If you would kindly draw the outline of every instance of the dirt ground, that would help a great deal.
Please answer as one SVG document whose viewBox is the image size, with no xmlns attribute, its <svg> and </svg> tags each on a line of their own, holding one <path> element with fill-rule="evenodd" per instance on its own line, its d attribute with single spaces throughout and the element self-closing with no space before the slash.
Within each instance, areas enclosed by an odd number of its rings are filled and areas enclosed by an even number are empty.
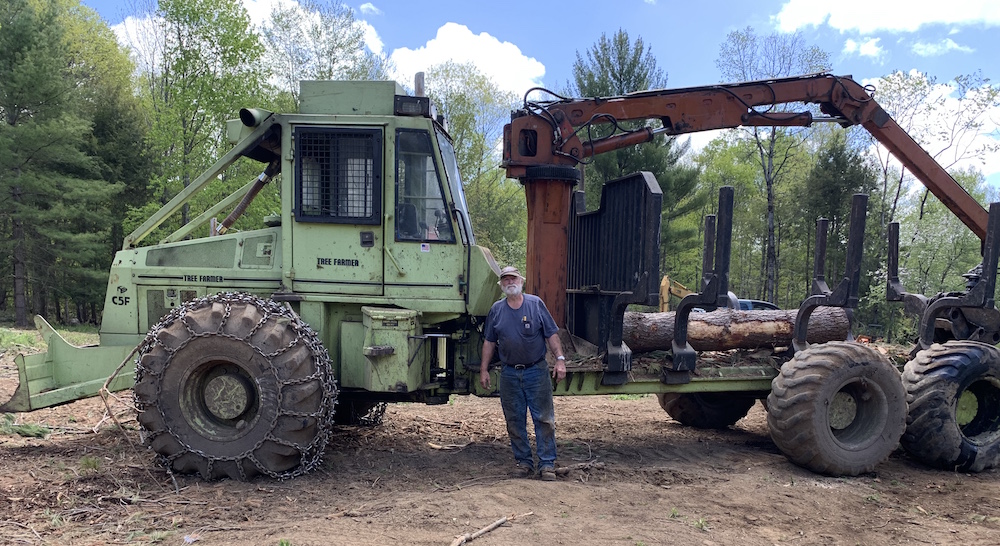
<svg viewBox="0 0 1000 546">
<path fill-rule="evenodd" d="M 1000 544 L 1000 483 L 996 472 L 968 475 L 927 469 L 898 451 L 874 473 L 850 478 L 818 476 L 788 463 L 769 438 L 763 407 L 759 403 L 733 429 L 719 431 L 696 430 L 678 425 L 661 410 L 654 396 L 556 398 L 559 466 L 573 468 L 553 483 L 508 477 L 512 462 L 498 400 L 459 396 L 445 406 L 390 405 L 380 427 L 338 427 L 319 471 L 290 481 L 207 482 L 191 477 L 170 478 L 141 446 L 126 392 L 110 406 L 125 430 L 116 427 L 99 398 L 14 416 L 15 424 L 38 423 L 53 429 L 45 439 L 0 434 L 0 544 L 161 544 L 364 545 L 383 544 L 450 545 L 457 535 L 474 532 L 504 517 L 518 517 L 472 541 L 473 545 L 710 545 Z M 0 358 L 0 399 L 6 401 L 17 382 L 11 355 Z"/>
</svg>

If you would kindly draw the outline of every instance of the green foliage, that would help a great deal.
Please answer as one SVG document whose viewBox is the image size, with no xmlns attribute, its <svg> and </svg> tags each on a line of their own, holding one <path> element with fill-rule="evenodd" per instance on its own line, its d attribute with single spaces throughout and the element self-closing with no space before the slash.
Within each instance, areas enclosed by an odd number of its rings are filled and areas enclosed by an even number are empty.
<svg viewBox="0 0 1000 546">
<path fill-rule="evenodd" d="M 13 352 L 19 352 L 24 349 L 36 349 L 45 345 L 34 330 L 20 330 L 16 329 L 0 328 L 0 353 Z"/>
<path fill-rule="evenodd" d="M 979 261 L 977 239 L 934 197 L 918 186 L 912 175 L 867 133 L 861 133 L 860 143 L 875 150 L 878 187 L 873 196 L 873 213 L 869 217 L 868 231 L 878 238 L 877 246 L 866 245 L 866 257 L 873 254 L 881 265 L 885 261 L 888 224 L 894 221 L 901 222 L 900 247 L 900 276 L 906 290 L 931 296 L 940 291 L 961 290 L 963 282 L 960 275 Z M 911 137 L 932 153 L 943 167 L 950 170 L 960 161 L 981 160 L 999 150 L 997 142 L 978 144 L 973 141 L 984 128 L 989 112 L 1000 105 L 1000 88 L 979 74 L 961 75 L 947 84 L 941 84 L 934 78 L 918 71 L 902 72 L 896 71 L 881 78 L 875 83 L 879 103 Z M 888 305 L 874 294 L 862 300 L 861 317 L 863 324 L 879 324 L 881 332 L 890 340 L 911 341 L 915 334 L 912 317 L 904 317 L 898 305 Z M 989 201 L 980 172 L 950 172 L 981 204 Z M 884 295 L 884 287 L 876 286 L 874 279 L 870 290 Z M 884 269 L 878 273 L 884 279 Z"/>
<path fill-rule="evenodd" d="M 426 73 L 427 92 L 447 121 L 449 133 L 453 138 L 458 166 L 463 182 L 477 243 L 490 249 L 499 263 L 523 266 L 526 252 L 525 234 L 526 218 L 526 205 L 523 188 L 515 181 L 507 179 L 504 171 L 499 168 L 500 159 L 498 151 L 504 125 L 517 98 L 511 93 L 503 91 L 473 65 L 450 62 L 432 67 Z"/>
<path fill-rule="evenodd" d="M 936 199 L 930 198 L 923 202 L 919 195 L 908 198 L 905 208 L 906 212 L 901 227 L 900 259 L 901 279 L 908 290 L 925 294 L 964 290 L 964 279 L 960 276 L 981 262 L 979 239 Z M 985 181 L 979 172 L 957 172 L 956 179 L 982 203 Z"/>
<path fill-rule="evenodd" d="M 242 5 L 224 0 L 161 0 L 157 7 L 158 22 L 155 31 L 165 38 L 141 64 L 147 100 L 152 110 L 151 147 L 158 168 L 152 184 L 155 197 L 164 203 L 181 189 L 189 185 L 208 167 L 224 146 L 224 123 L 240 105 L 252 103 L 253 98 L 261 95 L 264 76 L 260 61 L 263 54 L 263 47 Z M 219 193 L 228 193 L 243 185 L 252 174 L 248 167 L 233 166 L 219 184 Z M 188 222 L 189 209 L 185 206 L 179 218 L 172 218 L 163 229 L 171 231 Z M 214 203 L 213 196 L 201 195 L 189 207 L 200 211 Z"/>
<path fill-rule="evenodd" d="M 724 81 L 746 81 L 776 78 L 823 71 L 829 68 L 829 55 L 815 46 L 808 46 L 800 34 L 773 33 L 766 36 L 758 36 L 751 27 L 730 32 L 721 46 L 716 63 Z M 760 298 L 775 301 L 779 293 L 779 232 L 787 221 L 779 216 L 778 195 L 781 191 L 780 185 L 796 177 L 788 175 L 796 163 L 801 164 L 800 155 L 807 151 L 804 145 L 809 136 L 809 130 L 774 127 L 753 127 L 743 132 L 755 145 L 755 159 L 758 164 L 763 183 L 762 189 L 766 199 L 762 268 L 763 286 Z M 776 105 L 766 109 L 772 113 L 802 108 L 798 105 Z"/>
<path fill-rule="evenodd" d="M 94 473 L 100 470 L 100 459 L 92 455 L 84 455 L 80 460 L 79 465 L 82 473 Z"/>
<path fill-rule="evenodd" d="M 0 89 L 0 174 L 0 191 L 8 204 L 0 214 L 0 223 L 6 231 L 1 247 L 13 260 L 15 320 L 20 327 L 28 325 L 28 295 L 36 312 L 44 312 L 50 300 L 72 299 L 78 306 L 99 302 L 106 282 L 96 270 L 107 267 L 106 255 L 112 222 L 104 210 L 122 188 L 101 178 L 100 165 L 89 152 L 93 136 L 90 103 L 86 100 L 95 80 L 87 67 L 113 65 L 121 60 L 111 55 L 100 56 L 97 52 L 106 43 L 98 33 L 87 47 L 76 47 L 72 37 L 86 27 L 93 13 L 63 1 L 42 4 L 15 0 L 0 7 Z"/>
<path fill-rule="evenodd" d="M 764 220 L 766 212 L 766 201 L 762 199 L 761 180 L 754 158 L 754 148 L 748 140 L 736 138 L 734 132 L 711 141 L 694 160 L 701 170 L 701 190 L 711 196 L 692 219 L 699 240 L 704 238 L 703 216 L 717 213 L 719 189 L 724 186 L 732 186 L 734 190 L 733 240 L 730 279 L 730 289 L 742 297 L 761 298 L 763 284 L 761 266 L 766 230 Z M 700 246 L 684 255 L 675 269 L 671 269 L 673 277 L 692 288 L 700 286 L 702 255 Z"/>
<path fill-rule="evenodd" d="M 705 192 L 696 192 L 698 169 L 680 162 L 688 147 L 687 142 L 678 142 L 676 138 L 657 137 L 653 142 L 626 147 L 595 156 L 584 170 L 584 186 L 588 211 L 599 207 L 601 190 L 604 183 L 639 171 L 649 171 L 655 176 L 663 195 L 663 214 L 661 218 L 661 270 L 669 270 L 675 256 L 698 246 L 697 229 L 681 218 L 702 207 L 709 197 Z M 666 87 L 667 78 L 641 37 L 631 40 L 627 32 L 621 29 L 609 38 L 605 33 L 583 56 L 578 52 L 573 66 L 574 92 L 580 96 L 615 96 L 637 91 Z M 605 119 L 584 128 L 580 131 L 581 138 L 594 139 L 609 136 L 619 130 L 632 131 L 647 125 L 660 128 L 660 122 L 616 122 L 610 125 Z"/>
<path fill-rule="evenodd" d="M 18 435 L 24 437 L 31 437 L 44 438 L 51 432 L 48 428 L 42 426 L 29 424 L 16 424 L 14 414 L 4 413 L 0 415 L 0 435 Z"/>
</svg>

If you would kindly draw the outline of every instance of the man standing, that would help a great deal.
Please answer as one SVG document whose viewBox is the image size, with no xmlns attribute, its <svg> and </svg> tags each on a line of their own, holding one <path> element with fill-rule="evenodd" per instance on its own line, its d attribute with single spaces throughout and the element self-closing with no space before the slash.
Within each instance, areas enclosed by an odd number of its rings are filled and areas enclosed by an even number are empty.
<svg viewBox="0 0 1000 546">
<path fill-rule="evenodd" d="M 534 475 L 534 462 L 526 426 L 526 411 L 530 411 L 534 426 L 537 450 L 539 474 L 542 480 L 553 482 L 556 478 L 555 470 L 556 450 L 552 386 L 548 377 L 545 357 L 547 344 L 557 358 L 552 377 L 561 382 L 566 376 L 565 359 L 557 333 L 558 329 L 543 301 L 535 295 L 523 293 L 524 278 L 515 267 L 507 266 L 501 271 L 500 284 L 505 297 L 493 305 L 486 320 L 480 377 L 480 382 L 484 389 L 490 390 L 491 382 L 488 367 L 498 346 L 502 365 L 499 389 L 509 437 L 516 462 L 516 475 L 527 477 Z"/>
</svg>

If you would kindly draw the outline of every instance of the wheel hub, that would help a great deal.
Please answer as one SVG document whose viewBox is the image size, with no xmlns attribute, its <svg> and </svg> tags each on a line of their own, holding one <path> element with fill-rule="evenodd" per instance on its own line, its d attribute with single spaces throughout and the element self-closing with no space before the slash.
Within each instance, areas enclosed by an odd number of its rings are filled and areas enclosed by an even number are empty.
<svg viewBox="0 0 1000 546">
<path fill-rule="evenodd" d="M 829 421 L 830 427 L 836 430 L 844 430 L 854 421 L 857 415 L 857 402 L 852 394 L 842 391 L 838 391 L 834 396 L 830 405 L 829 412 Z"/>
<path fill-rule="evenodd" d="M 249 394 L 243 381 L 230 375 L 222 375 L 210 379 L 205 387 L 204 396 L 206 408 L 217 418 L 225 420 L 234 420 L 247 410 L 249 399 Z"/>
</svg>

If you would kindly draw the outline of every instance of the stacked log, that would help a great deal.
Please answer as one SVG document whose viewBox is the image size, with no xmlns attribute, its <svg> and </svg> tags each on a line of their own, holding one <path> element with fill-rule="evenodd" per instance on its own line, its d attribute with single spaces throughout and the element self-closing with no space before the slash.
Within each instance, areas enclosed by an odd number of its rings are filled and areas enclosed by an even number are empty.
<svg viewBox="0 0 1000 546">
<path fill-rule="evenodd" d="M 733 349 L 751 349 L 790 346 L 793 338 L 795 318 L 798 309 L 747 311 L 719 309 L 712 312 L 693 312 L 689 315 L 688 328 L 688 343 L 697 351 L 721 351 Z M 675 312 L 652 313 L 626 312 L 624 318 L 623 339 L 633 352 L 646 352 L 656 350 L 671 350 L 674 333 Z M 846 339 L 850 329 L 850 323 L 843 308 L 819 307 L 814 310 L 809 319 L 807 337 L 808 343 L 819 343 Z"/>
</svg>

